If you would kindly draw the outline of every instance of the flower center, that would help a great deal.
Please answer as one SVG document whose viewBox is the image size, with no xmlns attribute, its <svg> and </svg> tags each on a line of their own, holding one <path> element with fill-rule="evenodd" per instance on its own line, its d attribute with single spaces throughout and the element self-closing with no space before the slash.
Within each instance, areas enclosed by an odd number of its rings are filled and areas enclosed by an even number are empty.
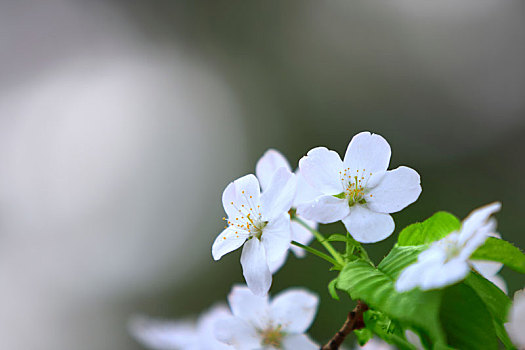
<svg viewBox="0 0 525 350">
<path fill-rule="evenodd" d="M 275 348 L 280 349 L 282 346 L 282 341 L 284 334 L 281 329 L 281 325 L 278 325 L 275 329 L 271 326 L 264 330 L 260 331 L 260 335 L 262 339 L 261 344 L 262 345 L 267 346 L 271 346 Z"/>
<path fill-rule="evenodd" d="M 341 182 L 343 186 L 344 191 L 334 197 L 348 200 L 349 207 L 357 204 L 366 204 L 367 185 L 368 181 L 373 173 L 366 173 L 366 169 L 362 169 L 362 172 L 358 169 L 354 175 L 350 170 L 350 168 L 347 168 L 339 172 Z"/>
<path fill-rule="evenodd" d="M 451 233 L 440 241 L 440 245 L 443 250 L 445 251 L 446 255 L 445 263 L 460 255 L 462 248 L 462 247 L 458 245 L 458 235 L 455 233 Z"/>
<path fill-rule="evenodd" d="M 253 197 L 245 194 L 245 190 L 241 192 L 245 204 L 241 204 L 239 205 L 233 202 L 230 203 L 238 212 L 237 216 L 233 218 L 229 218 L 226 223 L 238 230 L 246 232 L 249 234 L 250 238 L 255 237 L 260 240 L 264 229 L 269 222 L 264 220 L 261 211 L 261 205 L 254 201 Z"/>
</svg>

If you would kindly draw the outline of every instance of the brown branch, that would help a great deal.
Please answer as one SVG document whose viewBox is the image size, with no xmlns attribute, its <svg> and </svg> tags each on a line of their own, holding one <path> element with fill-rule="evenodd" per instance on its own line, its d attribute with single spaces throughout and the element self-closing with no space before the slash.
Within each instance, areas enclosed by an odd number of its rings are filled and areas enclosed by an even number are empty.
<svg viewBox="0 0 525 350">
<path fill-rule="evenodd" d="M 348 316 L 345 322 L 341 328 L 332 338 L 329 342 L 322 346 L 320 350 L 337 350 L 341 345 L 345 339 L 347 335 L 351 333 L 354 330 L 361 329 L 365 327 L 363 319 L 363 313 L 368 310 L 368 306 L 363 302 L 359 300 L 356 306 L 353 311 L 349 312 Z"/>
</svg>

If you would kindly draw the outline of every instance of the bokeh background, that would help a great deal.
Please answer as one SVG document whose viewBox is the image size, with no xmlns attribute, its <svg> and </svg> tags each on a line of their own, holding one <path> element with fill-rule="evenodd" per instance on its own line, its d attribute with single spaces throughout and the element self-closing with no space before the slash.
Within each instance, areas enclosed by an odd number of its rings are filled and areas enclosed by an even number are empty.
<svg viewBox="0 0 525 350">
<path fill-rule="evenodd" d="M 136 312 L 174 319 L 196 314 L 226 297 L 233 283 L 242 282 L 238 250 L 217 262 L 211 261 L 211 243 L 223 227 L 220 194 L 229 181 L 253 171 L 256 161 L 268 147 L 280 149 L 294 165 L 310 149 L 320 144 L 343 153 L 351 137 L 364 129 L 386 136 L 393 149 L 391 167 L 406 164 L 420 171 L 424 191 L 417 202 L 396 216 L 396 235 L 369 249 L 377 261 L 394 242 L 400 228 L 445 209 L 461 217 L 480 205 L 500 199 L 499 229 L 503 237 L 525 248 L 523 217 L 525 210 L 525 6 L 522 0 L 266 1 L 146 1 L 0 0 L 0 347 L 4 349 L 141 349 L 126 332 L 126 320 Z M 353 303 L 346 297 L 340 303 L 330 299 L 325 286 L 335 275 L 324 262 L 311 256 L 301 260 L 292 257 L 274 279 L 273 293 L 290 286 L 305 286 L 322 296 L 321 308 L 310 334 L 322 342 L 338 329 Z M 505 268 L 502 272 L 511 292 L 525 285 L 524 277 Z M 341 231 L 342 225 L 323 227 L 328 232 Z"/>
</svg>

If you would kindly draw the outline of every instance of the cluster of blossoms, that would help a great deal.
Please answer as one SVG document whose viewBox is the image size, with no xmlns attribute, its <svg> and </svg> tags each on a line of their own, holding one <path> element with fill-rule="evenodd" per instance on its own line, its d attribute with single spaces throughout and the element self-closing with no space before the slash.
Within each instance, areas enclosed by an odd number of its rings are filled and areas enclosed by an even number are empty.
<svg viewBox="0 0 525 350">
<path fill-rule="evenodd" d="M 335 152 L 323 147 L 312 148 L 300 161 L 295 173 L 286 158 L 276 150 L 269 150 L 256 162 L 255 174 L 248 174 L 230 183 L 223 192 L 222 199 L 227 225 L 212 244 L 212 256 L 216 260 L 242 247 L 240 261 L 247 286 L 234 286 L 228 297 L 229 308 L 223 305 L 213 307 L 195 322 L 185 321 L 176 322 L 162 321 L 145 318 L 134 318 L 130 323 L 131 332 L 144 346 L 157 350 L 180 349 L 238 349 L 242 350 L 263 349 L 320 349 L 318 345 L 305 334 L 313 321 L 319 305 L 317 296 L 303 289 L 290 289 L 280 293 L 270 300 L 268 294 L 272 284 L 272 276 L 284 265 L 290 249 L 298 257 L 303 257 L 306 251 L 317 255 L 332 263 L 340 271 L 349 260 L 337 252 L 317 229 L 318 224 L 326 224 L 341 221 L 348 232 L 348 238 L 357 245 L 382 241 L 394 232 L 395 225 L 391 214 L 399 211 L 416 201 L 421 193 L 420 176 L 414 169 L 404 166 L 388 171 L 392 151 L 387 141 L 379 135 L 363 131 L 352 138 L 343 159 Z M 500 209 L 500 203 L 493 203 L 472 212 L 463 222 L 460 229 L 433 243 L 417 257 L 417 261 L 403 270 L 395 282 L 395 289 L 401 293 L 417 288 L 424 291 L 443 288 L 463 280 L 473 269 L 506 291 L 505 283 L 497 274 L 503 265 L 499 262 L 472 260 L 472 254 L 491 236 L 498 237 L 495 219 L 490 216 Z M 511 314 L 508 333 L 517 339 L 523 335 L 515 328 L 523 326 L 523 302 L 516 302 L 517 311 Z M 407 329 L 404 338 L 415 348 L 424 349 L 418 335 Z M 314 237 L 326 248 L 331 257 L 308 246 Z M 365 347 L 371 349 L 390 346 L 372 338 Z"/>
</svg>

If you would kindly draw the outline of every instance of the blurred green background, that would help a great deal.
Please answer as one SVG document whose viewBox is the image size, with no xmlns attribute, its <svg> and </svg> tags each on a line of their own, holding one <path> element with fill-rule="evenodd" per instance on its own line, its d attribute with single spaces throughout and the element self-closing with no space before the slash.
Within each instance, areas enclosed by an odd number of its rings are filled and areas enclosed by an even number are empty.
<svg viewBox="0 0 525 350">
<path fill-rule="evenodd" d="M 72 262 L 79 259 L 76 253 L 62 257 L 58 265 L 71 267 L 60 293 L 50 287 L 51 299 L 60 299 L 61 293 L 76 295 L 67 312 L 82 304 L 93 313 L 69 313 L 48 333 L 40 348 L 96 348 L 91 341 L 118 349 L 140 349 L 125 331 L 126 319 L 135 312 L 171 319 L 195 315 L 226 297 L 233 283 L 243 283 L 238 250 L 215 262 L 211 260 L 211 243 L 223 227 L 220 197 L 226 184 L 254 170 L 256 161 L 269 147 L 282 151 L 294 167 L 308 150 L 320 144 L 343 154 L 353 134 L 366 130 L 385 136 L 392 148 L 391 168 L 406 164 L 421 173 L 423 192 L 418 201 L 394 216 L 397 233 L 383 242 L 366 247 L 375 261 L 379 261 L 394 243 L 401 228 L 443 209 L 463 218 L 473 209 L 496 200 L 504 204 L 497 217 L 502 237 L 525 248 L 522 219 L 525 208 L 525 162 L 525 10 L 523 1 L 470 0 L 450 1 L 182 1 L 154 0 L 146 2 L 112 1 L 53 1 L 43 5 L 33 1 L 2 3 L 5 28 L 1 94 L 2 128 L 10 144 L 5 144 L 6 172 L 19 181 L 5 180 L 1 206 L 8 217 L 15 197 L 25 206 L 36 192 L 46 209 L 55 197 L 47 182 L 24 181 L 11 168 L 23 174 L 38 174 L 34 160 L 61 159 L 60 152 L 73 144 L 82 148 L 103 137 L 113 141 L 93 151 L 87 146 L 94 163 L 72 163 L 80 158 L 72 153 L 60 165 L 83 173 L 115 163 L 111 159 L 98 163 L 105 153 L 122 148 L 134 150 L 122 167 L 101 174 L 100 181 L 109 187 L 93 187 L 99 203 L 75 216 L 56 209 L 56 223 L 37 231 L 53 232 L 62 227 L 67 235 L 50 238 L 62 252 L 88 252 L 84 241 L 68 246 L 72 228 L 95 224 L 90 232 L 77 231 L 82 239 L 104 232 L 104 239 L 95 238 L 81 269 L 96 260 L 105 259 L 86 273 Z M 310 256 L 300 260 L 291 255 L 286 265 L 274 277 L 272 294 L 291 286 L 304 286 L 321 295 L 321 306 L 310 335 L 322 343 L 338 329 L 354 304 L 342 294 L 340 303 L 329 298 L 326 285 L 334 276 L 325 262 Z M 18 144 L 25 144 L 52 126 L 17 106 L 30 106 L 35 77 L 60 76 L 72 57 L 78 58 L 71 75 L 53 100 L 44 94 L 45 108 L 35 107 L 35 116 L 48 111 L 56 123 L 73 118 L 98 118 L 88 138 L 74 137 L 42 155 L 34 152 L 48 142 L 39 140 L 23 155 L 12 153 Z M 80 109 L 73 101 L 59 121 L 55 109 L 72 100 L 70 92 L 93 76 L 105 78 L 94 90 L 87 82 L 82 97 L 93 91 L 103 91 Z M 3 226 L 4 232 L 32 232 L 25 223 L 39 216 L 20 208 L 20 217 Z M 525 286 L 525 278 L 505 268 L 501 271 L 511 293 Z M 98 319 L 98 309 L 107 311 L 103 319 L 71 332 L 65 331 L 72 320 Z M 37 291 L 53 282 L 51 278 L 20 289 Z M 340 223 L 321 227 L 324 233 L 343 232 Z M 7 343 L 12 348 L 29 347 L 20 336 Z M 90 188 L 91 176 L 84 182 L 71 182 L 71 189 Z M 36 127 L 31 133 L 13 133 L 19 124 Z M 70 128 L 43 135 L 44 141 L 70 132 Z M 20 269 L 17 259 L 3 262 L 11 272 Z M 74 207 L 82 194 L 69 197 L 63 208 Z M 117 220 L 124 209 L 123 219 L 100 231 L 96 225 Z M 119 137 L 128 133 L 132 124 L 134 137 L 123 143 Z M 69 289 L 85 276 L 87 282 L 78 290 Z M 118 80 L 113 96 L 103 88 Z M 19 260 L 39 264 L 32 253 Z M 19 273 L 39 281 L 43 273 Z M 11 107 L 15 89 L 20 96 L 15 109 Z M 59 169 L 50 178 L 70 178 Z M 30 195 L 25 197 L 16 186 L 20 182 Z M 28 159 L 28 168 L 16 168 L 22 159 Z M 120 281 L 108 292 L 101 292 L 111 282 Z M 22 330 L 25 324 L 23 320 L 11 327 Z M 121 118 L 109 129 L 106 121 Z M 129 86 L 138 87 L 132 94 L 125 93 Z M 18 250 L 14 243 L 3 249 Z M 77 127 L 82 136 L 88 127 Z M 126 259 L 116 260 L 125 251 Z M 128 203 L 138 206 L 126 210 Z M 34 312 L 54 313 L 45 309 Z"/>
</svg>

